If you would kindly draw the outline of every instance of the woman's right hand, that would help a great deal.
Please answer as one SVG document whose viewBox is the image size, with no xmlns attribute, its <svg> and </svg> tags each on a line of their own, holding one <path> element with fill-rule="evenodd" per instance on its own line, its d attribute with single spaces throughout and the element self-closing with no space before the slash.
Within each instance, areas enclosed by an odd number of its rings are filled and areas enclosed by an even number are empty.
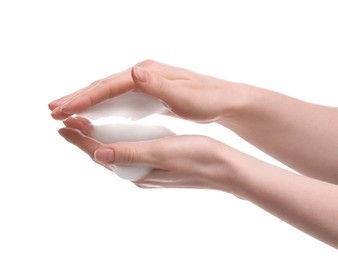
<svg viewBox="0 0 338 260">
<path fill-rule="evenodd" d="M 143 92 L 159 99 L 169 108 L 174 115 L 186 119 L 204 123 L 213 122 L 219 119 L 232 110 L 238 99 L 238 84 L 199 74 L 180 68 L 171 66 L 153 61 L 148 60 L 140 63 L 128 70 L 113 75 L 101 80 L 96 81 L 89 86 L 74 93 L 63 97 L 50 103 L 49 108 L 53 111 L 52 115 L 54 119 L 63 120 L 74 114 L 79 113 L 105 100 L 119 95 L 132 89 Z"/>
</svg>

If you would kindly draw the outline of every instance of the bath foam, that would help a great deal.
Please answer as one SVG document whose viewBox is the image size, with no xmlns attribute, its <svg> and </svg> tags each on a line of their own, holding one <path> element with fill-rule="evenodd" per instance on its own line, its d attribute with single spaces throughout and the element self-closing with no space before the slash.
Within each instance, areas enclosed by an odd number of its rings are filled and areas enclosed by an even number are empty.
<svg viewBox="0 0 338 260">
<path fill-rule="evenodd" d="M 111 124 L 93 125 L 93 128 L 91 136 L 95 139 L 103 143 L 108 144 L 119 142 L 133 142 L 151 140 L 157 139 L 174 134 L 172 131 L 165 127 L 158 125 L 139 124 L 135 123 L 121 124 L 117 123 L 115 124 Z M 128 180 L 135 181 L 140 179 L 146 176 L 152 169 L 150 166 L 141 165 L 135 166 L 109 165 L 107 166 L 121 178 Z"/>
<path fill-rule="evenodd" d="M 159 114 L 165 112 L 167 109 L 160 100 L 139 92 L 131 91 L 103 102 L 83 112 L 81 115 L 92 120 L 96 120 L 109 117 L 115 123 L 101 124 L 95 124 L 95 121 L 92 121 L 93 127 L 91 135 L 93 138 L 103 143 L 108 144 L 119 142 L 134 142 L 152 140 L 175 134 L 169 129 L 161 125 L 143 124 L 138 120 L 153 114 Z M 111 165 L 107 166 L 121 178 L 132 181 L 138 180 L 146 176 L 152 169 L 150 166 L 144 165 L 133 166 Z"/>
<path fill-rule="evenodd" d="M 135 123 L 116 123 L 114 124 L 105 124 L 93 125 L 93 129 L 91 135 L 95 139 L 103 143 L 107 144 L 119 142 L 134 142 L 152 140 L 175 134 L 172 131 L 165 127 L 160 125 L 141 124 Z"/>
<path fill-rule="evenodd" d="M 109 117 L 119 117 L 132 120 L 137 120 L 156 113 L 161 114 L 168 110 L 159 99 L 145 94 L 140 92 L 130 91 L 123 94 L 107 100 L 96 105 L 84 111 L 81 115 L 90 119 L 95 120 L 102 118 Z"/>
</svg>

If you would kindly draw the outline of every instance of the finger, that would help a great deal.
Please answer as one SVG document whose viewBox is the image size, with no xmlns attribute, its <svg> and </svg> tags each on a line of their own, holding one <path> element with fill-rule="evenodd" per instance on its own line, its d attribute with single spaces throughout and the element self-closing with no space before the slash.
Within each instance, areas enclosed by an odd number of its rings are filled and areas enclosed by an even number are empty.
<svg viewBox="0 0 338 260">
<path fill-rule="evenodd" d="M 71 116 L 71 114 L 67 114 L 62 112 L 61 110 L 61 106 L 56 107 L 54 110 L 53 110 L 51 114 L 52 118 L 56 119 L 57 120 L 63 120 Z"/>
<path fill-rule="evenodd" d="M 142 184 L 134 182 L 133 182 L 137 187 L 141 188 L 152 189 L 159 188 L 163 188 L 162 186 L 149 184 Z"/>
<path fill-rule="evenodd" d="M 85 88 L 83 88 L 78 90 L 73 93 L 67 95 L 53 101 L 48 104 L 49 109 L 53 111 L 55 109 L 59 106 L 66 102 L 66 101 L 70 99 L 79 93 L 85 90 Z"/>
<path fill-rule="evenodd" d="M 164 101 L 166 101 L 163 99 L 167 99 L 168 89 L 170 85 L 172 82 L 164 77 L 158 74 L 156 75 L 145 69 L 139 66 L 136 66 L 132 68 L 132 75 L 133 79 L 136 84 L 136 86 L 140 88 L 142 91 L 159 98 Z"/>
<path fill-rule="evenodd" d="M 197 175 L 192 176 L 188 178 L 184 172 L 180 173 L 176 171 L 174 172 L 166 170 L 154 169 L 144 177 L 138 180 L 133 182 L 136 186 L 143 188 L 195 188 L 193 189 L 200 188 L 205 188 L 206 179 L 201 178 Z"/>
<path fill-rule="evenodd" d="M 53 101 L 48 104 L 49 109 L 52 111 L 56 108 L 61 104 L 61 99 L 57 99 Z"/>
<path fill-rule="evenodd" d="M 74 114 L 72 113 L 66 113 L 61 109 L 63 105 L 67 103 L 71 100 L 79 96 L 80 96 L 94 88 L 95 88 L 98 83 L 98 80 L 87 87 L 79 90 L 73 93 L 61 98 L 58 100 L 54 101 L 50 104 L 49 105 L 50 108 L 53 108 L 53 110 L 51 114 L 52 117 L 57 120 L 64 120 Z"/>
<path fill-rule="evenodd" d="M 102 145 L 101 143 L 89 137 L 84 135 L 79 131 L 75 129 L 69 128 L 62 128 L 59 130 L 59 134 L 67 140 L 67 141 L 76 146 L 86 153 L 87 153 L 93 160 L 95 151 Z"/>
<path fill-rule="evenodd" d="M 49 108 L 53 110 L 52 115 L 53 118 L 59 120 L 64 120 L 75 113 L 79 113 L 92 106 L 105 100 L 128 91 L 135 87 L 135 83 L 131 77 L 131 68 L 125 71 L 108 77 L 102 80 L 96 81 L 89 86 L 74 93 L 63 97 L 50 103 Z M 189 78 L 193 73 L 187 70 L 180 68 L 178 68 L 150 60 L 146 60 L 137 65 L 151 69 L 155 73 L 169 79 L 181 79 L 183 80 Z"/>
<path fill-rule="evenodd" d="M 82 97 L 97 87 L 104 79 L 103 80 L 99 80 L 94 82 L 87 87 L 75 92 L 75 93 L 68 95 L 64 97 L 59 100 L 56 100 L 50 107 L 55 107 L 53 110 L 51 115 L 54 119 L 59 120 L 63 120 L 74 114 L 75 113 L 69 112 L 64 112 L 62 108 L 66 104 L 73 100 L 78 99 Z"/>
<path fill-rule="evenodd" d="M 134 142 L 124 143 L 118 143 L 106 145 L 100 147 L 95 151 L 94 158 L 97 162 L 101 163 L 121 165 L 145 165 L 155 167 L 159 167 L 159 161 L 157 157 L 158 152 L 159 152 L 155 141 Z"/>
<path fill-rule="evenodd" d="M 73 97 L 61 106 L 59 111 L 57 115 L 60 116 L 57 118 L 62 118 L 63 116 L 60 112 L 62 112 L 63 114 L 70 115 L 81 112 L 88 108 L 93 106 L 105 100 L 121 94 L 130 90 L 135 86 L 130 73 L 130 69 L 123 72 L 114 75 L 104 79 L 97 82 L 91 87 L 82 92 L 79 93 Z"/>
<path fill-rule="evenodd" d="M 54 119 L 59 120 L 63 120 L 67 118 L 75 113 L 78 113 L 94 105 L 112 97 L 121 94 L 125 92 L 134 86 L 129 83 L 133 83 L 130 75 L 130 71 L 131 70 L 127 71 L 116 74 L 103 79 L 94 82 L 89 86 L 78 91 L 72 94 L 66 96 L 58 100 L 52 102 L 49 106 L 54 109 L 51 114 Z M 129 76 L 129 82 L 127 81 Z"/>
<path fill-rule="evenodd" d="M 180 180 L 174 180 L 171 172 L 166 170 L 153 169 L 153 170 L 144 177 L 136 181 L 132 182 L 137 186 L 141 188 L 171 188 L 171 187 L 175 188 L 179 188 L 180 186 Z"/>
<path fill-rule="evenodd" d="M 54 112 L 64 104 L 77 97 L 78 96 L 82 95 L 94 88 L 95 88 L 100 81 L 104 81 L 106 79 L 103 79 L 95 81 L 88 86 L 78 90 L 73 93 L 67 95 L 53 101 L 48 104 L 49 108 L 54 111 Z"/>
<path fill-rule="evenodd" d="M 165 170 L 153 169 L 144 177 L 136 181 L 134 181 L 135 184 L 142 185 L 159 185 L 160 182 L 162 186 L 163 183 L 169 182 L 173 182 L 172 177 L 169 171 Z"/>
<path fill-rule="evenodd" d="M 135 66 L 144 68 L 145 69 L 149 71 L 151 71 L 164 77 L 168 79 L 174 79 L 172 80 L 183 79 L 190 79 L 195 73 L 192 72 L 186 69 L 181 68 L 162 63 L 156 61 L 150 60 L 146 60 L 136 64 Z"/>
<path fill-rule="evenodd" d="M 93 129 L 93 126 L 89 120 L 85 118 L 78 116 L 80 117 L 70 117 L 63 121 L 63 122 L 66 127 L 80 130 L 82 133 L 90 137 Z"/>
<path fill-rule="evenodd" d="M 86 95 L 95 88 L 101 83 L 105 81 L 110 80 L 114 78 L 120 74 L 130 73 L 130 69 L 127 70 L 127 71 L 111 75 L 111 76 L 104 78 L 100 80 L 95 81 L 88 86 L 79 90 L 75 91 L 75 92 L 62 97 L 51 102 L 48 105 L 50 109 L 50 110 L 54 110 L 58 107 L 69 102 L 73 99 L 82 95 Z"/>
<path fill-rule="evenodd" d="M 89 121 L 87 118 L 81 116 L 77 116 L 76 119 L 80 121 L 82 124 L 87 125 L 91 125 L 90 119 Z"/>
<path fill-rule="evenodd" d="M 188 109 L 185 104 L 188 102 L 191 97 L 191 90 L 187 89 L 186 85 L 190 84 L 188 80 L 176 80 L 168 79 L 159 74 L 150 71 L 138 66 L 132 67 L 132 76 L 136 86 L 142 91 L 150 95 L 158 98 L 163 101 L 166 105 L 174 114 L 170 115 L 185 113 L 183 112 Z"/>
</svg>

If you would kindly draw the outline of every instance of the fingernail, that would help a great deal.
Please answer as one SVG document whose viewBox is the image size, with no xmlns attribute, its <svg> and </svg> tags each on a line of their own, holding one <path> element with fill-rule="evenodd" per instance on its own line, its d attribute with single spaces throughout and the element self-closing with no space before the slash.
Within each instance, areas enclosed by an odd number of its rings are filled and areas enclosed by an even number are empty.
<svg viewBox="0 0 338 260">
<path fill-rule="evenodd" d="M 59 129 L 58 132 L 62 137 L 63 135 L 63 133 L 61 129 Z"/>
<path fill-rule="evenodd" d="M 138 81 L 142 82 L 146 82 L 147 80 L 147 73 L 143 68 L 136 66 L 133 69 L 134 76 Z"/>
<path fill-rule="evenodd" d="M 62 102 L 61 103 L 62 99 L 60 98 L 54 100 L 53 101 L 48 103 L 49 106 L 57 106 L 61 104 Z"/>
<path fill-rule="evenodd" d="M 115 158 L 113 149 L 106 148 L 102 148 L 95 151 L 94 156 L 94 157 L 97 162 L 106 163 L 112 163 L 114 161 L 114 157 Z"/>
<path fill-rule="evenodd" d="M 76 121 L 73 117 L 71 117 L 67 118 L 67 119 L 62 121 L 65 126 L 68 127 L 73 128 L 71 127 L 73 123 L 73 126 Z"/>
<path fill-rule="evenodd" d="M 54 119 L 59 120 L 67 118 L 69 116 L 71 116 L 67 114 L 62 112 L 60 109 L 60 107 L 55 108 L 52 112 L 51 115 Z"/>
<path fill-rule="evenodd" d="M 58 107 L 54 109 L 51 114 L 53 117 L 57 114 L 59 113 L 59 109 L 61 108 Z"/>
<path fill-rule="evenodd" d="M 59 102 L 59 100 L 55 100 L 49 103 L 48 104 L 49 109 L 53 109 L 53 107 L 57 106 Z"/>
<path fill-rule="evenodd" d="M 70 115 L 72 114 L 72 111 L 68 109 L 67 109 L 66 105 L 67 105 L 68 104 L 63 105 L 60 107 L 60 111 L 65 114 Z"/>
<path fill-rule="evenodd" d="M 58 133 L 64 138 L 66 138 L 64 132 L 65 131 L 64 128 L 62 128 L 58 130 Z"/>
</svg>

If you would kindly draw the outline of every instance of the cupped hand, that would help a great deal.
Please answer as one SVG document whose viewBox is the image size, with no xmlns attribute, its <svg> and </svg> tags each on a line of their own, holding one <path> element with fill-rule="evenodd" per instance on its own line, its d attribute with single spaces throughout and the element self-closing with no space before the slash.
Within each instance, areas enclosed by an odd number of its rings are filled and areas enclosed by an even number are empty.
<svg viewBox="0 0 338 260">
<path fill-rule="evenodd" d="M 105 100 L 122 94 L 131 90 L 141 91 L 145 93 L 160 99 L 170 109 L 173 114 L 185 119 L 193 120 L 199 122 L 211 122 L 216 120 L 224 115 L 226 108 L 234 98 L 233 88 L 236 84 L 234 83 L 199 74 L 180 68 L 171 66 L 157 62 L 148 60 L 140 63 L 132 68 L 122 72 L 94 82 L 91 85 L 76 92 L 63 97 L 50 103 L 49 107 L 52 111 L 53 118 L 61 120 L 65 119 L 74 114 L 77 114 Z"/>
<path fill-rule="evenodd" d="M 67 119 L 64 123 L 67 127 L 59 130 L 59 133 L 69 142 L 80 148 L 86 153 L 95 161 L 105 167 L 111 169 L 111 165 L 124 166 L 134 166 L 141 165 L 150 166 L 153 170 L 143 178 L 133 182 L 140 187 L 161 187 L 184 188 L 225 189 L 230 189 L 233 177 L 231 168 L 227 158 L 233 152 L 231 148 L 222 143 L 208 137 L 200 136 L 170 136 L 155 140 L 138 142 L 120 142 L 112 144 L 103 144 L 90 137 L 92 127 L 89 121 L 83 118 L 72 118 Z"/>
</svg>

